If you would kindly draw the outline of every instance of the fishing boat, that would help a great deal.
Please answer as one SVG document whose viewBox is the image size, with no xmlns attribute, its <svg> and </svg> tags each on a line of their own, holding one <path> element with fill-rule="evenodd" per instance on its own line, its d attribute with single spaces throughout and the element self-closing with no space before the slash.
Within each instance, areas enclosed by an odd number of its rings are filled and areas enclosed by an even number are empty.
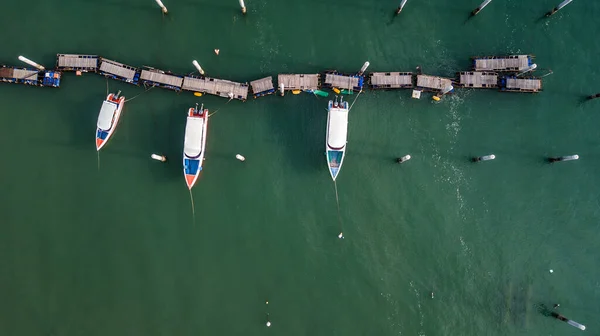
<svg viewBox="0 0 600 336">
<path fill-rule="evenodd" d="M 202 169 L 202 165 L 204 158 L 206 141 L 208 114 L 208 109 L 204 109 L 203 104 L 199 110 L 196 104 L 196 108 L 189 108 L 186 125 L 184 143 L 183 162 L 184 174 L 188 188 L 191 190 L 197 180 Z"/>
<path fill-rule="evenodd" d="M 326 155 L 328 167 L 333 180 L 335 181 L 342 165 L 345 153 L 347 138 L 348 114 L 349 110 L 348 103 L 340 99 L 339 104 L 336 97 L 336 101 L 329 101 L 328 108 L 328 115 L 326 141 Z"/>
<path fill-rule="evenodd" d="M 98 116 L 96 136 L 96 143 L 97 151 L 104 147 L 114 132 L 118 123 L 125 101 L 125 97 L 120 95 L 120 90 L 117 94 L 110 93 L 103 103 Z"/>
</svg>

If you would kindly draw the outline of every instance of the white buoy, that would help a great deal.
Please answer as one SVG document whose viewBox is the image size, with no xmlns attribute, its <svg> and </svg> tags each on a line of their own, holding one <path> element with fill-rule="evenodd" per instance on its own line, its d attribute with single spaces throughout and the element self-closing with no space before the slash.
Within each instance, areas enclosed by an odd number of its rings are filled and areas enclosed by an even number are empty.
<svg viewBox="0 0 600 336">
<path fill-rule="evenodd" d="M 343 238 L 343 234 L 341 231 L 340 234 L 338 236 L 339 239 L 343 239 L 344 237 Z"/>
<path fill-rule="evenodd" d="M 569 156 L 554 157 L 547 159 L 551 162 L 569 161 L 573 160 L 577 160 L 579 159 L 579 155 L 567 155 Z"/>
<path fill-rule="evenodd" d="M 398 7 L 396 11 L 396 15 L 400 14 L 407 1 L 408 0 L 402 0 L 399 7 Z"/>
<path fill-rule="evenodd" d="M 361 75 L 364 73 L 370 64 L 368 61 L 366 61 L 361 68 L 358 74 Z"/>
<path fill-rule="evenodd" d="M 220 51 L 220 49 L 214 49 L 215 54 L 218 55 L 219 55 Z"/>
<path fill-rule="evenodd" d="M 491 155 L 486 155 L 474 158 L 473 159 L 474 162 L 485 161 L 494 160 L 496 158 L 494 154 L 489 154 Z"/>
<path fill-rule="evenodd" d="M 235 158 L 236 156 L 236 160 L 237 158 L 239 161 L 243 161 L 241 162 L 245 161 L 245 157 L 240 154 L 236 154 Z"/>
<path fill-rule="evenodd" d="M 448 86 L 441 91 L 442 96 L 443 95 L 446 94 L 450 92 L 454 89 L 452 85 L 450 85 Z"/>
<path fill-rule="evenodd" d="M 159 5 L 162 10 L 162 11 L 164 14 L 168 14 L 168 11 L 166 7 L 162 2 L 161 0 L 155 0 L 158 5 Z"/>
<path fill-rule="evenodd" d="M 269 321 L 267 321 L 266 324 L 267 327 L 270 327 L 271 326 L 271 322 Z"/>
<path fill-rule="evenodd" d="M 411 159 L 411 156 L 410 155 L 406 155 L 396 159 L 396 162 L 399 163 L 403 163 Z"/>
<path fill-rule="evenodd" d="M 431 292 L 431 297 L 433 300 L 434 296 L 434 292 Z"/>
<path fill-rule="evenodd" d="M 18 56 L 18 58 L 19 60 L 28 64 L 38 69 L 39 70 L 45 70 L 45 68 L 37 63 L 23 56 Z"/>
<path fill-rule="evenodd" d="M 537 68 L 537 64 L 533 64 L 529 66 L 525 69 L 516 75 L 518 76 L 522 75 L 528 72 L 530 72 L 536 69 Z"/>
<path fill-rule="evenodd" d="M 472 11 L 471 15 L 473 16 L 478 14 L 483 8 L 489 4 L 492 0 L 485 0 L 481 5 L 474 10 Z"/>
<path fill-rule="evenodd" d="M 548 17 L 554 14 L 561 9 L 573 1 L 574 0 L 566 0 L 562 2 L 561 2 L 557 7 L 553 8 L 553 10 L 547 13 L 546 16 Z"/>
<path fill-rule="evenodd" d="M 549 272 L 552 273 L 553 273 L 553 269 L 550 269 Z"/>
<path fill-rule="evenodd" d="M 245 5 L 244 0 L 239 0 L 239 5 L 240 3 L 241 9 L 243 14 L 246 14 L 246 9 Z"/>
<path fill-rule="evenodd" d="M 153 159 L 159 161 L 164 162 L 166 161 L 166 157 L 161 155 L 156 154 L 152 154 L 151 157 Z"/>
<path fill-rule="evenodd" d="M 204 75 L 204 71 L 196 60 L 193 60 L 192 64 L 193 64 L 196 69 L 198 70 L 201 75 Z"/>
</svg>

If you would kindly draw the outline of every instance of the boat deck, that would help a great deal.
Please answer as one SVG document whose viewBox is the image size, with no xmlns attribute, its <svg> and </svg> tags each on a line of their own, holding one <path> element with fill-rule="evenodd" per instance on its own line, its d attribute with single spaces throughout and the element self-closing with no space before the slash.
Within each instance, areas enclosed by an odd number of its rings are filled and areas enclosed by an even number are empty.
<svg viewBox="0 0 600 336">
<path fill-rule="evenodd" d="M 247 98 L 249 88 L 248 84 L 234 82 L 232 81 L 207 77 L 199 77 L 185 76 L 183 82 L 182 89 L 185 90 L 210 94 L 222 97 L 229 98 L 229 94 L 233 93 L 233 98 L 245 101 Z"/>
<path fill-rule="evenodd" d="M 498 88 L 498 74 L 493 72 L 458 72 L 459 81 L 458 85 L 461 87 L 472 88 Z"/>
<path fill-rule="evenodd" d="M 426 75 L 417 75 L 417 87 L 422 89 L 429 90 L 437 91 L 442 90 L 452 85 L 452 80 L 448 78 Z"/>
<path fill-rule="evenodd" d="M 520 71 L 525 69 L 532 64 L 531 57 L 528 55 L 511 55 L 513 56 L 497 57 L 496 56 L 478 57 L 474 58 L 474 70 L 479 71 Z"/>
<path fill-rule="evenodd" d="M 156 86 L 164 88 L 171 89 L 176 91 L 180 91 L 183 83 L 183 77 L 179 76 L 173 75 L 168 74 L 161 70 L 155 69 L 151 69 L 147 70 L 142 70 L 140 76 L 140 80 L 142 84 L 149 86 Z"/>
<path fill-rule="evenodd" d="M 413 88 L 413 74 L 410 72 L 375 72 L 370 74 L 370 84 L 373 89 L 383 89 L 406 88 Z"/>
<path fill-rule="evenodd" d="M 90 55 L 68 54 L 57 54 L 57 58 L 56 69 L 62 71 L 71 71 L 96 72 L 98 65 L 98 55 Z"/>
<path fill-rule="evenodd" d="M 269 76 L 264 78 L 252 81 L 250 83 L 252 90 L 254 99 L 255 98 L 271 94 L 276 91 L 275 90 L 273 84 L 273 80 L 272 76 Z"/>
<path fill-rule="evenodd" d="M 541 79 L 535 78 L 523 78 L 509 77 L 505 77 L 501 79 L 501 91 L 520 92 L 527 92 L 534 93 L 538 92 L 542 90 L 542 83 Z"/>
<path fill-rule="evenodd" d="M 352 75 L 348 75 L 335 72 L 327 72 L 325 75 L 325 80 L 322 87 L 343 89 L 357 91 L 361 91 L 363 87 L 364 83 L 364 76 Z"/>
<path fill-rule="evenodd" d="M 284 90 L 317 90 L 319 87 L 319 81 L 320 77 L 319 74 L 278 74 L 278 85 L 284 84 Z"/>
<path fill-rule="evenodd" d="M 107 77 L 133 84 L 137 85 L 139 79 L 140 73 L 138 69 L 134 67 L 130 66 L 114 61 L 106 59 L 99 57 L 100 65 L 97 72 Z"/>
</svg>

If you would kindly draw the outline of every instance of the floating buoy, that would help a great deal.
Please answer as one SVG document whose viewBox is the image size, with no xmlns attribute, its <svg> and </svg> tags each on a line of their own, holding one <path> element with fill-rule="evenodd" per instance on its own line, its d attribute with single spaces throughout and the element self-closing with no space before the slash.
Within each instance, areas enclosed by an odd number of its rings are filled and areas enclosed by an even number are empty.
<svg viewBox="0 0 600 336">
<path fill-rule="evenodd" d="M 267 327 L 270 327 L 271 326 L 271 322 L 269 321 L 267 321 L 266 324 Z"/>
<path fill-rule="evenodd" d="M 332 89 L 336 94 L 340 94 L 341 91 L 337 88 L 333 87 Z"/>
<path fill-rule="evenodd" d="M 338 236 L 339 239 L 343 239 L 344 237 L 343 238 L 343 234 L 341 231 L 340 234 Z"/>
<path fill-rule="evenodd" d="M 236 156 L 236 160 L 237 158 L 239 161 L 243 161 L 241 162 L 245 161 L 245 157 L 240 154 L 236 154 L 235 158 Z"/>
<path fill-rule="evenodd" d="M 201 97 L 203 94 L 199 92 L 194 92 L 194 96 Z"/>
<path fill-rule="evenodd" d="M 442 99 L 438 96 L 434 96 L 431 98 L 435 101 L 439 101 Z"/>
<path fill-rule="evenodd" d="M 410 155 L 406 155 L 404 156 L 396 159 L 397 164 L 398 163 L 403 163 L 411 159 L 411 156 Z"/>
<path fill-rule="evenodd" d="M 152 159 L 163 162 L 167 162 L 165 161 L 167 160 L 165 156 L 160 155 L 156 154 L 152 154 L 151 157 Z"/>
<path fill-rule="evenodd" d="M 493 154 L 489 154 L 491 155 L 485 155 L 480 157 L 476 157 L 472 159 L 473 162 L 477 162 L 484 161 L 494 160 L 495 159 L 495 155 Z"/>
<path fill-rule="evenodd" d="M 219 55 L 220 51 L 220 49 L 214 49 L 215 54 L 218 55 Z"/>
<path fill-rule="evenodd" d="M 196 60 L 195 61 L 194 59 L 192 63 L 197 70 L 198 70 L 201 75 L 204 75 L 205 72 L 204 71 Z"/>
<path fill-rule="evenodd" d="M 303 90 L 295 89 L 297 90 L 292 90 L 292 93 L 296 95 L 301 93 L 302 91 Z"/>
<path fill-rule="evenodd" d="M 18 59 L 23 62 L 28 64 L 38 69 L 39 70 L 45 70 L 45 68 L 41 65 L 23 56 L 18 56 Z"/>
</svg>

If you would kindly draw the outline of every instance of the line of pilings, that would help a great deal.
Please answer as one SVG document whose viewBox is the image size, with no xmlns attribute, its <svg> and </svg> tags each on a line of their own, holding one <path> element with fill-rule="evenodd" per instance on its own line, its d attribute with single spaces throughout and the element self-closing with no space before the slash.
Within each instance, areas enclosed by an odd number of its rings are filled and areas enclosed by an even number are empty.
<svg viewBox="0 0 600 336">
<path fill-rule="evenodd" d="M 579 155 L 575 154 L 571 155 L 552 157 L 546 157 L 545 159 L 548 163 L 552 163 L 566 161 L 573 161 L 579 159 Z M 496 158 L 495 154 L 487 154 L 489 155 L 477 156 L 471 158 L 471 162 L 482 162 L 495 160 Z M 404 163 L 408 161 L 412 158 L 411 155 L 406 155 L 396 158 L 395 161 L 396 163 L 400 164 Z"/>
</svg>

